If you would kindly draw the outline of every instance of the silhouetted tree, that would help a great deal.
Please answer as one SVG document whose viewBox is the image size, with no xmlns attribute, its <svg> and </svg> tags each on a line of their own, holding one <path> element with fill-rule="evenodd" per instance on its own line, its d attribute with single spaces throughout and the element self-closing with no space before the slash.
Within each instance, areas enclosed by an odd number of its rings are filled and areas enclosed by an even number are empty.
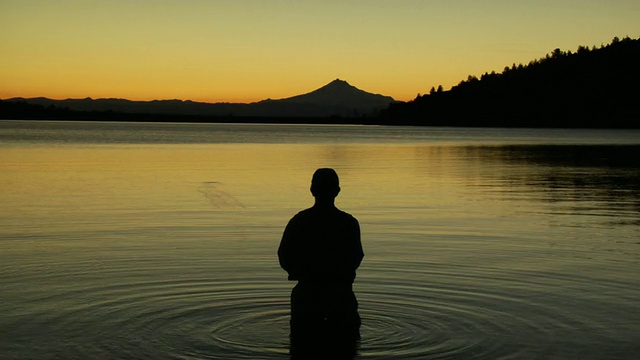
<svg viewBox="0 0 640 360">
<path fill-rule="evenodd" d="M 540 127 L 605 127 L 640 128 L 640 120 L 635 116 L 639 111 L 640 55 L 640 39 L 635 40 L 628 37 L 622 39 L 615 37 L 609 45 L 591 49 L 580 45 L 575 53 L 557 48 L 542 58 L 532 60 L 526 66 L 513 64 L 504 68 L 502 73 L 484 73 L 479 79 L 472 75 L 447 91 L 442 90 L 442 86 L 410 102 L 394 104 L 382 113 L 382 122 L 415 125 Z"/>
</svg>

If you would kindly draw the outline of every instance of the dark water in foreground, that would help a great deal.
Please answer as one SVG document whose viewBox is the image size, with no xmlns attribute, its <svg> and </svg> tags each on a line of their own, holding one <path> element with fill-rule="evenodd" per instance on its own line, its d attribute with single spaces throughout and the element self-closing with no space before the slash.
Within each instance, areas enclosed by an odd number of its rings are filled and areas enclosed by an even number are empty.
<svg viewBox="0 0 640 360">
<path fill-rule="evenodd" d="M 624 131 L 392 128 L 345 126 L 210 125 L 0 122 L 0 359 L 288 359 L 288 296 L 293 285 L 279 267 L 275 254 L 284 225 L 295 212 L 312 204 L 308 189 L 311 174 L 316 167 L 334 167 L 342 177 L 342 192 L 336 204 L 360 219 L 366 255 L 355 284 L 362 322 L 359 359 L 640 359 L 640 131 Z"/>
</svg>

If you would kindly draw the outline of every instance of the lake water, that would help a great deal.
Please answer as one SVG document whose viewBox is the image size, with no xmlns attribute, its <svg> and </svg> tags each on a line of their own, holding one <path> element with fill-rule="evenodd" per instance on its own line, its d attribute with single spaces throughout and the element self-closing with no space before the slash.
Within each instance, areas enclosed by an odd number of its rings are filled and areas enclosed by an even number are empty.
<svg viewBox="0 0 640 360">
<path fill-rule="evenodd" d="M 285 223 L 298 211 L 313 204 L 309 189 L 311 173 L 318 167 L 334 167 L 341 177 L 342 190 L 336 205 L 360 219 L 365 257 L 354 286 L 362 322 L 358 359 L 640 359 L 640 132 L 628 130 L 532 130 L 342 126 L 46 122 L 0 121 L 0 359 L 287 359 L 289 355 L 289 295 L 293 285 L 279 267 L 276 252 Z"/>
</svg>

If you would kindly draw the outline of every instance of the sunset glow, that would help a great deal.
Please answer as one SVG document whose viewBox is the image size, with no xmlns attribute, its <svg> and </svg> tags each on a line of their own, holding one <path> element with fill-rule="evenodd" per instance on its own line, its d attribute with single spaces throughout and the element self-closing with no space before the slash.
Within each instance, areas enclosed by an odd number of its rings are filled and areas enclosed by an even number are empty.
<svg viewBox="0 0 640 360">
<path fill-rule="evenodd" d="M 392 96 L 399 100 L 409 100 L 442 84 L 446 89 L 471 75 L 500 70 L 514 63 L 525 63 L 544 56 L 556 48 L 574 51 L 579 45 L 598 46 L 618 36 L 640 36 L 640 2 L 629 0 L 611 2 L 592 0 L 559 2 L 542 0 L 528 1 L 355 0 L 351 1 L 201 1 L 86 1 L 2 0 L 0 6 L 0 100 L 15 97 L 83 98 L 174 99 L 214 102 L 249 102 L 287 97 L 311 91 L 339 77 L 366 91 Z"/>
</svg>

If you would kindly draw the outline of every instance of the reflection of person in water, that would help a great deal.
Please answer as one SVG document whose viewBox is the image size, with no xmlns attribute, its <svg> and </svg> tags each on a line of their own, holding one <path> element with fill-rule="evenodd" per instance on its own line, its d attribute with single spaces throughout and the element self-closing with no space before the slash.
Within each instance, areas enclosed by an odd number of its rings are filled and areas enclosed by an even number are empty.
<svg viewBox="0 0 640 360">
<path fill-rule="evenodd" d="M 364 257 L 360 236 L 360 230 L 358 222 L 353 216 L 335 207 L 334 200 L 340 191 L 338 175 L 333 169 L 317 169 L 313 176 L 311 186 L 311 192 L 315 198 L 314 206 L 298 213 L 290 220 L 284 232 L 278 251 L 280 266 L 289 273 L 289 280 L 298 281 L 291 294 L 291 352 L 294 357 L 298 354 L 309 351 L 318 354 L 317 350 L 332 349 L 344 355 L 349 352 L 355 355 L 356 344 L 359 337 L 360 318 L 357 309 L 358 303 L 351 287 L 356 276 L 356 270 Z"/>
</svg>

